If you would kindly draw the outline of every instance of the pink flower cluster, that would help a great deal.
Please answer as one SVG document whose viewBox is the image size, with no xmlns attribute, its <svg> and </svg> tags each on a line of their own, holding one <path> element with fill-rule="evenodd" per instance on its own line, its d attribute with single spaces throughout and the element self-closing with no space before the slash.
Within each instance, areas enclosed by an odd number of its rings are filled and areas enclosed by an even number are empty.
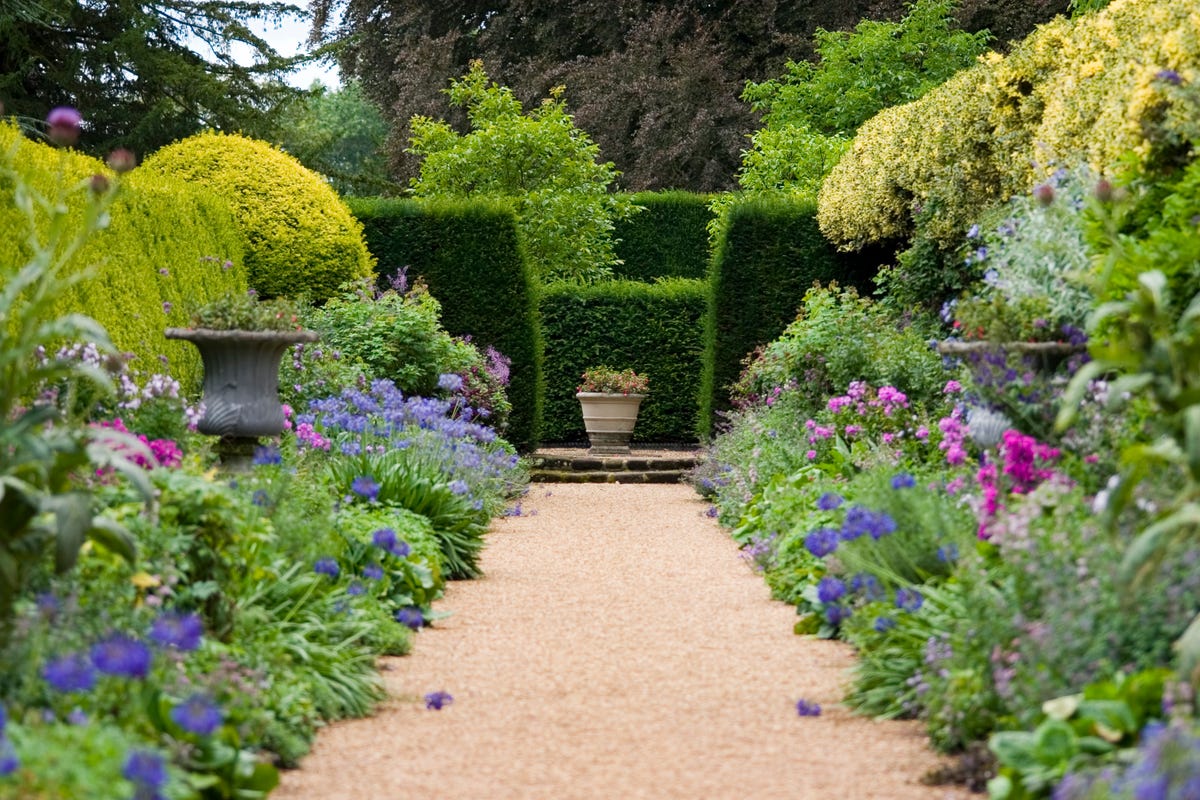
<svg viewBox="0 0 1200 800">
<path fill-rule="evenodd" d="M 938 444 L 939 449 L 945 451 L 947 464 L 958 466 L 965 461 L 967 455 L 964 444 L 967 436 L 967 427 L 963 420 L 963 410 L 962 406 L 956 406 L 949 416 L 939 420 L 938 426 L 943 434 L 943 438 Z"/>
<path fill-rule="evenodd" d="M 300 423 L 296 428 L 296 437 L 304 444 L 315 449 L 319 449 L 328 451 L 331 447 L 331 441 L 317 432 L 312 424 L 307 423 Z"/>
<path fill-rule="evenodd" d="M 170 467 L 178 467 L 182 460 L 182 451 L 174 440 L 160 439 L 150 440 L 143 434 L 138 434 L 136 438 L 148 447 L 154 459 L 154 464 L 143 455 L 135 452 L 129 455 L 129 459 L 142 468 L 149 469 L 159 466 Z M 102 421 L 92 424 L 97 427 L 112 429 L 125 434 L 131 434 L 124 424 L 122 419 L 118 417 L 109 422 Z"/>
<path fill-rule="evenodd" d="M 1002 436 L 999 452 L 1002 462 L 999 470 L 995 462 L 986 464 L 978 470 L 976 478 L 983 492 L 978 537 L 987 540 L 991 535 L 990 526 L 1004 505 L 1000 501 L 1001 488 L 1000 474 L 1005 477 L 1008 491 L 1015 495 L 1027 494 L 1057 473 L 1048 465 L 1060 456 L 1060 450 L 1046 445 L 1013 429 L 1008 429 Z"/>
</svg>

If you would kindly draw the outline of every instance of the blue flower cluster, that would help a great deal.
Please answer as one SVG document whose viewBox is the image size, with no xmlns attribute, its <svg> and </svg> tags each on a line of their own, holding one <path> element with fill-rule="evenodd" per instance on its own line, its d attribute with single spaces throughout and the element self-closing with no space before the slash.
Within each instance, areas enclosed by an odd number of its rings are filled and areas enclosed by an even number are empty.
<svg viewBox="0 0 1200 800">
<path fill-rule="evenodd" d="M 804 699 L 799 699 L 796 704 L 797 714 L 802 717 L 815 717 L 821 715 L 821 705 Z"/>
<path fill-rule="evenodd" d="M 67 653 L 47 661 L 42 670 L 42 677 L 53 690 L 64 693 L 87 692 L 95 687 L 99 674 L 129 679 L 143 679 L 148 675 L 153 659 L 152 652 L 146 644 L 123 633 L 113 633 L 91 647 L 88 653 Z M 166 612 L 155 621 L 149 634 L 152 641 L 162 647 L 187 652 L 200 647 L 204 627 L 199 617 L 193 614 Z"/>
<path fill-rule="evenodd" d="M 19 763 L 13 746 L 6 733 L 7 723 L 7 712 L 4 706 L 0 706 L 0 777 L 10 775 L 18 769 Z"/>
<path fill-rule="evenodd" d="M 122 776 L 134 784 L 136 800 L 160 800 L 163 796 L 160 790 L 165 786 L 168 777 L 165 759 L 161 754 L 152 751 L 140 750 L 132 750 L 128 755 L 122 769 Z"/>
</svg>

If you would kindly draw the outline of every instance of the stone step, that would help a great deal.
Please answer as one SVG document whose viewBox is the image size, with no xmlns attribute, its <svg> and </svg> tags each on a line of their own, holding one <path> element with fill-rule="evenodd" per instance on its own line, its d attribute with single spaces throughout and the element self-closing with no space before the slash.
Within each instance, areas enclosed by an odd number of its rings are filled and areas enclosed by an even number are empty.
<svg viewBox="0 0 1200 800">
<path fill-rule="evenodd" d="M 618 483 L 673 483 L 685 481 L 688 473 L 698 461 L 698 450 L 658 450 L 634 448 L 629 455 L 593 455 L 585 448 L 547 448 L 536 451 L 527 457 L 533 482 Z"/>
</svg>

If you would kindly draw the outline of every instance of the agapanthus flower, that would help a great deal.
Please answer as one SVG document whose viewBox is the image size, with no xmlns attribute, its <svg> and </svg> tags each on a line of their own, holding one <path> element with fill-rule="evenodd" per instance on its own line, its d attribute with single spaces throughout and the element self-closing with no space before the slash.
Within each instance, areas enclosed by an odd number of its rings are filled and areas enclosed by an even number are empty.
<svg viewBox="0 0 1200 800">
<path fill-rule="evenodd" d="M 805 536 L 805 546 L 814 556 L 825 557 L 837 549 L 839 541 L 838 531 L 830 528 L 820 528 Z"/>
<path fill-rule="evenodd" d="M 193 695 L 171 710 L 170 717 L 179 727 L 188 732 L 201 736 L 209 736 L 220 728 L 224 720 L 223 714 L 212 699 L 207 695 L 198 693 Z"/>
<path fill-rule="evenodd" d="M 444 373 L 439 375 L 438 384 L 438 388 L 450 392 L 459 392 L 463 387 L 463 380 L 460 375 L 451 373 Z"/>
<path fill-rule="evenodd" d="M 337 561 L 331 557 L 323 557 L 318 559 L 314 564 L 314 572 L 336 579 L 340 573 L 340 568 Z"/>
<path fill-rule="evenodd" d="M 282 455 L 278 447 L 270 446 L 260 446 L 255 448 L 252 464 L 258 466 L 278 465 L 282 463 Z"/>
<path fill-rule="evenodd" d="M 10 740 L 6 738 L 0 738 L 0 777 L 11 775 L 19 768 L 20 763 L 15 752 L 15 749 Z"/>
<path fill-rule="evenodd" d="M 350 487 L 352 492 L 370 501 L 376 501 L 380 488 L 379 484 L 370 476 L 359 476 L 353 480 Z"/>
<path fill-rule="evenodd" d="M 354 596 L 360 596 L 366 594 L 366 587 L 359 581 L 352 581 L 346 590 L 347 594 Z"/>
<path fill-rule="evenodd" d="M 839 508 L 844 502 L 843 498 L 838 494 L 830 492 L 825 492 L 817 499 L 817 509 L 824 511 L 829 511 Z"/>
<path fill-rule="evenodd" d="M 395 619 L 401 624 L 413 630 L 418 630 L 424 625 L 424 617 L 422 611 L 418 608 L 414 606 L 409 606 L 398 609 L 395 613 Z"/>
<path fill-rule="evenodd" d="M 821 708 L 819 704 L 803 699 L 799 699 L 796 704 L 796 710 L 798 715 L 802 717 L 815 717 L 821 715 Z"/>
<path fill-rule="evenodd" d="M 114 634 L 93 646 L 90 653 L 93 665 L 101 672 L 113 676 L 142 679 L 148 674 L 152 659 L 151 650 L 144 644 L 123 634 Z"/>
<path fill-rule="evenodd" d="M 445 706 L 453 703 L 454 697 L 446 692 L 441 690 L 425 694 L 425 704 L 427 709 L 432 710 L 440 710 Z"/>
<path fill-rule="evenodd" d="M 88 691 L 95 687 L 96 677 L 95 669 L 89 659 L 82 654 L 70 654 L 51 660 L 43 666 L 42 675 L 49 685 L 57 691 L 66 693 Z"/>
<path fill-rule="evenodd" d="M 819 600 L 823 603 L 834 603 L 845 595 L 846 591 L 845 583 L 841 580 L 832 576 L 824 576 L 819 583 L 817 591 Z"/>
<path fill-rule="evenodd" d="M 381 566 L 377 564 L 369 564 L 362 569 L 363 576 L 371 580 L 381 580 L 383 577 L 383 570 Z"/>
<path fill-rule="evenodd" d="M 149 789 L 156 792 L 166 784 L 168 775 L 164 757 L 159 753 L 143 750 L 132 750 L 127 757 L 122 768 L 122 776 L 136 785 L 140 789 Z"/>
<path fill-rule="evenodd" d="M 913 613 L 920 609 L 923 603 L 923 597 L 916 589 L 901 588 L 896 590 L 895 599 L 895 605 L 899 609 Z"/>
<path fill-rule="evenodd" d="M 875 619 L 873 627 L 878 633 L 884 633 L 896 627 L 897 622 L 893 618 L 885 616 L 880 616 Z"/>
<path fill-rule="evenodd" d="M 163 647 L 173 647 L 181 651 L 189 652 L 197 649 L 200 645 L 203 634 L 203 623 L 198 615 L 189 613 L 182 614 L 169 612 L 162 615 L 154 622 L 149 635 L 152 640 Z"/>
<path fill-rule="evenodd" d="M 912 488 L 915 484 L 915 478 L 911 474 L 905 473 L 901 473 L 894 476 L 891 480 L 890 484 L 892 489 L 897 490 L 907 488 Z"/>
</svg>

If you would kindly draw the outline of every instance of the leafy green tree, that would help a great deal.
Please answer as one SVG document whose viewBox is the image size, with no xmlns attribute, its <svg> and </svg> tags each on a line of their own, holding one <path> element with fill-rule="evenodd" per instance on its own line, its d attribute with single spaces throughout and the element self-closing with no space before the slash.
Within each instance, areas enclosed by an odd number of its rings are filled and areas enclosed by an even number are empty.
<svg viewBox="0 0 1200 800">
<path fill-rule="evenodd" d="M 471 130 L 465 135 L 457 134 L 447 123 L 420 116 L 412 118 L 411 152 L 421 158 L 420 175 L 411 182 L 416 194 L 423 197 L 497 197 L 511 202 L 517 215 L 526 252 L 535 269 L 544 279 L 588 282 L 608 275 L 616 259 L 612 237 L 614 220 L 633 212 L 629 198 L 608 192 L 617 174 L 611 163 L 597 162 L 598 148 L 574 123 L 558 88 L 535 109 L 527 113 L 510 89 L 490 82 L 481 62 L 476 61 L 462 78 L 452 82 L 448 92 L 452 105 L 466 109 Z"/>
<path fill-rule="evenodd" d="M 560 84 L 576 120 L 621 172 L 621 186 L 634 190 L 671 188 L 711 191 L 732 188 L 746 136 L 758 127 L 757 115 L 739 99 L 746 79 L 761 81 L 782 71 L 787 58 L 798 62 L 815 57 L 815 30 L 850 30 L 860 19 L 898 20 L 905 14 L 906 0 L 680 0 L 670 3 L 647 0 L 504 0 L 313 0 L 315 32 L 326 42 L 345 42 L 339 56 L 342 74 L 361 78 L 365 92 L 382 110 L 394 129 L 388 156 L 401 177 L 416 174 L 416 160 L 404 152 L 407 142 L 405 126 L 414 115 L 444 119 L 463 132 L 467 119 L 438 91 L 466 70 L 471 59 L 483 59 L 495 79 L 512 89 L 516 98 L 529 106 Z M 1066 10 L 1069 0 L 964 0 L 956 18 L 966 31 L 988 28 L 1001 40 L 1021 37 L 1035 26 Z"/>
<path fill-rule="evenodd" d="M 825 174 L 831 169 L 859 126 L 884 108 L 913 101 L 972 63 L 987 48 L 988 31 L 970 33 L 954 28 L 955 0 L 916 0 L 900 22 L 864 20 L 851 32 L 820 30 L 816 33 L 819 61 L 788 62 L 784 76 L 759 83 L 748 82 L 742 97 L 763 114 L 763 126 L 752 138 L 752 147 L 745 153 L 739 180 L 744 190 L 761 191 L 780 189 L 815 195 Z"/>
<path fill-rule="evenodd" d="M 311 88 L 312 94 L 287 107 L 279 116 L 275 142 L 307 167 L 325 176 L 336 191 L 343 195 L 371 196 L 396 194 L 398 188 L 388 175 L 383 145 L 387 137 L 387 125 L 378 109 L 366 98 L 358 81 L 352 80 L 339 90 L 331 90 L 319 84 Z"/>
<path fill-rule="evenodd" d="M 142 154 L 206 128 L 262 133 L 268 130 L 274 111 L 303 92 L 282 83 L 283 74 L 304 59 L 283 57 L 249 27 L 256 22 L 274 23 L 303 11 L 290 3 L 239 0 L 19 0 L 0 4 L 0 100 L 8 113 L 27 120 L 41 120 L 52 106 L 73 106 L 82 110 L 87 120 L 78 147 L 99 156 L 121 146 Z M 235 57 L 239 47 L 250 51 L 254 65 L 242 66 Z"/>
</svg>

